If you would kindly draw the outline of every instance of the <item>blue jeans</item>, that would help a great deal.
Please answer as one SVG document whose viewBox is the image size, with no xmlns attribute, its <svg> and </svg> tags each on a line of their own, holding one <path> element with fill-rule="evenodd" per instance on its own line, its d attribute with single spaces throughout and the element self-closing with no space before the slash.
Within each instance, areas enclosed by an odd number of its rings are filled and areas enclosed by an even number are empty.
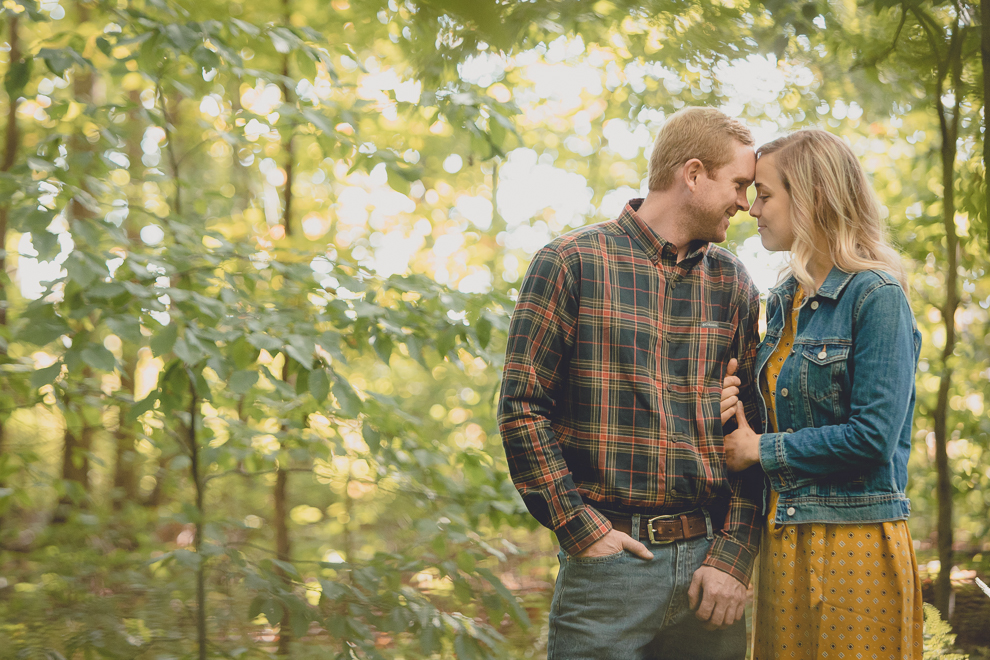
<svg viewBox="0 0 990 660">
<path fill-rule="evenodd" d="M 655 560 L 646 561 L 624 551 L 615 555 L 584 559 L 571 557 L 562 551 L 557 555 L 560 563 L 549 619 L 548 660 L 741 660 L 745 658 L 746 635 L 745 618 L 725 630 L 707 630 L 689 607 L 687 593 L 695 570 L 701 566 L 710 546 L 710 540 L 702 538 L 651 547 Z"/>
</svg>

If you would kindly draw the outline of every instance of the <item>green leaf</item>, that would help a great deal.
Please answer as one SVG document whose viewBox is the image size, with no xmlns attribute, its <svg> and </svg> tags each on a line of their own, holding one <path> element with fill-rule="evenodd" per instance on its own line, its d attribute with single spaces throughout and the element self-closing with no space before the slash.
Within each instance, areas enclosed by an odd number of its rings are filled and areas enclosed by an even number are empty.
<svg viewBox="0 0 990 660">
<path fill-rule="evenodd" d="M 30 79 L 33 62 L 32 58 L 15 62 L 10 64 L 4 79 L 4 86 L 10 98 L 17 98 L 22 92 L 27 83 Z"/>
<path fill-rule="evenodd" d="M 275 625 L 281 622 L 284 612 L 284 610 L 281 604 L 273 599 L 269 598 L 262 604 L 261 611 L 271 625 Z"/>
<path fill-rule="evenodd" d="M 297 638 L 303 637 L 308 633 L 310 620 L 306 616 L 304 611 L 293 611 L 290 616 L 290 623 L 293 635 Z"/>
<path fill-rule="evenodd" d="M 125 341 L 132 343 L 141 343 L 143 340 L 140 323 L 138 319 L 130 316 L 123 315 L 119 316 L 111 317 L 106 320 L 107 327 L 116 335 Z"/>
<path fill-rule="evenodd" d="M 332 390 L 339 406 L 344 416 L 351 418 L 356 418 L 360 412 L 363 404 L 361 400 L 355 391 L 345 380 L 339 378 L 334 384 Z"/>
<path fill-rule="evenodd" d="M 298 578 L 299 574 L 295 566 L 289 562 L 284 561 L 276 559 L 271 559 L 272 563 L 280 569 L 286 574 L 290 576 Z"/>
<path fill-rule="evenodd" d="M 197 337 L 191 332 L 187 328 L 185 336 L 176 340 L 173 348 L 174 354 L 189 366 L 199 363 L 204 356 L 205 352 Z"/>
<path fill-rule="evenodd" d="M 188 53 L 194 49 L 197 45 L 201 44 L 201 40 L 195 31 L 188 26 L 176 23 L 169 23 L 165 25 L 164 30 L 166 37 L 179 52 L 184 53 Z"/>
<path fill-rule="evenodd" d="M 60 248 L 57 235 L 46 230 L 37 232 L 31 234 L 31 242 L 32 246 L 38 253 L 37 259 L 40 261 L 51 261 L 58 255 Z"/>
<path fill-rule="evenodd" d="M 27 161 L 28 167 L 35 171 L 45 173 L 52 172 L 55 168 L 55 165 L 41 158 L 33 156 L 28 156 Z M 51 215 L 48 213 L 41 213 L 44 215 Z M 44 226 L 47 228 L 47 224 Z"/>
<path fill-rule="evenodd" d="M 509 607 L 510 614 L 520 625 L 529 626 L 530 622 L 527 612 L 521 605 L 518 600 L 492 572 L 486 568 L 478 568 L 477 573 L 494 587 L 496 591 L 506 603 Z"/>
<path fill-rule="evenodd" d="M 159 357 L 170 352 L 175 344 L 178 336 L 178 328 L 176 323 L 172 321 L 152 336 L 150 346 L 154 356 Z"/>
<path fill-rule="evenodd" d="M 486 317 L 482 317 L 475 323 L 475 330 L 479 345 L 482 349 L 486 348 L 490 341 L 492 328 L 492 323 Z"/>
<path fill-rule="evenodd" d="M 58 361 L 48 367 L 35 370 L 31 375 L 30 382 L 32 388 L 37 389 L 53 382 L 61 372 L 62 366 L 62 362 Z"/>
<path fill-rule="evenodd" d="M 326 401 L 330 391 L 330 381 L 327 372 L 321 368 L 310 371 L 308 377 L 308 384 L 309 390 L 315 400 L 319 403 Z"/>
<path fill-rule="evenodd" d="M 116 366 L 116 361 L 113 353 L 100 344 L 94 344 L 83 349 L 81 355 L 84 362 L 91 367 L 98 370 L 110 372 L 114 370 Z"/>
<path fill-rule="evenodd" d="M 217 54 L 204 46 L 199 46 L 193 51 L 192 56 L 193 60 L 203 68 L 207 70 L 219 68 L 221 63 Z"/>
<path fill-rule="evenodd" d="M 316 62 L 313 59 L 305 50 L 297 50 L 295 54 L 296 63 L 300 73 L 305 77 L 311 79 L 315 79 L 317 72 Z"/>
<path fill-rule="evenodd" d="M 229 347 L 229 354 L 237 369 L 245 369 L 256 362 L 260 354 L 260 350 L 250 344 L 246 338 L 242 336 L 236 339 Z"/>
<path fill-rule="evenodd" d="M 377 453 L 381 447 L 381 433 L 370 425 L 366 423 L 362 427 L 362 437 L 372 453 Z"/>
<path fill-rule="evenodd" d="M 248 618 L 253 621 L 261 613 L 267 598 L 265 595 L 258 595 L 250 603 L 248 611 Z"/>
<path fill-rule="evenodd" d="M 43 346 L 70 332 L 70 328 L 64 320 L 56 314 L 52 305 L 39 302 L 29 307 L 24 314 L 25 325 L 17 332 L 17 339 L 38 346 Z"/>
<path fill-rule="evenodd" d="M 253 333 L 247 337 L 247 341 L 252 345 L 259 349 L 262 349 L 270 352 L 280 350 L 282 346 L 282 342 L 275 338 L 263 333 Z"/>
<path fill-rule="evenodd" d="M 456 562 L 459 569 L 465 573 L 469 574 L 474 572 L 476 565 L 476 561 L 472 555 L 464 551 L 459 551 L 456 556 Z"/>
<path fill-rule="evenodd" d="M 234 393 L 242 395 L 247 394 L 250 390 L 259 380 L 259 375 L 257 371 L 238 370 L 233 373 L 229 381 L 229 387 Z"/>
<path fill-rule="evenodd" d="M 230 23 L 237 28 L 249 36 L 255 37 L 260 34 L 261 30 L 252 24 L 242 20 L 234 18 L 230 18 Z"/>
<path fill-rule="evenodd" d="M 391 189 L 404 195 L 408 195 L 411 189 L 411 184 L 401 173 L 397 167 L 390 163 L 386 168 L 388 184 Z"/>
<path fill-rule="evenodd" d="M 127 416 L 129 422 L 133 422 L 141 415 L 146 412 L 153 409 L 160 396 L 157 391 L 153 391 L 145 398 L 135 403 L 131 406 Z"/>
<path fill-rule="evenodd" d="M 315 343 L 313 339 L 299 335 L 289 335 L 286 347 L 286 352 L 302 366 L 308 370 L 312 366 L 315 349 Z"/>
<path fill-rule="evenodd" d="M 454 327 L 446 327 L 439 335 L 436 340 L 436 349 L 441 357 L 445 356 L 454 348 L 456 339 L 457 331 Z"/>
<path fill-rule="evenodd" d="M 51 72 L 61 77 L 72 65 L 77 63 L 86 66 L 90 66 L 89 62 L 73 49 L 67 47 L 58 49 L 43 48 L 39 50 L 37 56 L 43 59 Z"/>
</svg>

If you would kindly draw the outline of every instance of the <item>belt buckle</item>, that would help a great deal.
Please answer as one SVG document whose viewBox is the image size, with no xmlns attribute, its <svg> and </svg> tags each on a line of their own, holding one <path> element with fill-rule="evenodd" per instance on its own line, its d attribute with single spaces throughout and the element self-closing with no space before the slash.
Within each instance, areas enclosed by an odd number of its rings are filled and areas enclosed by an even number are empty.
<svg viewBox="0 0 990 660">
<path fill-rule="evenodd" d="M 657 520 L 669 520 L 678 519 L 682 514 L 672 514 L 668 515 L 661 515 L 650 518 L 647 522 L 648 536 L 652 545 L 664 545 L 674 543 L 675 539 L 666 540 L 660 539 L 656 539 L 654 535 L 654 529 L 652 523 Z"/>
</svg>

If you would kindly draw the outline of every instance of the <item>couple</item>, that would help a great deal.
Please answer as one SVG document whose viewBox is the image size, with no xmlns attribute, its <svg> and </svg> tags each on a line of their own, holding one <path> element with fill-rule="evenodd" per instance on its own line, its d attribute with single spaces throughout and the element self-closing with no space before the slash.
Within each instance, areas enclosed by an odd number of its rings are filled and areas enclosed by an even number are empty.
<svg viewBox="0 0 990 660">
<path fill-rule="evenodd" d="M 617 220 L 587 227 L 557 238 L 536 254 L 522 283 L 510 327 L 498 419 L 512 477 L 529 511 L 560 540 L 560 568 L 551 605 L 548 656 L 551 660 L 740 659 L 746 657 L 745 598 L 753 567 L 758 559 L 753 658 L 921 658 L 922 624 L 920 581 L 906 521 L 910 510 L 905 491 L 920 337 L 909 306 L 899 256 L 886 242 L 880 206 L 856 157 L 843 141 L 821 130 L 802 130 L 757 149 L 748 128 L 714 109 L 688 108 L 668 118 L 649 158 L 649 195 L 629 202 Z M 759 292 L 736 257 L 720 247 L 732 216 L 741 209 L 757 218 L 764 247 L 791 253 L 786 279 L 768 295 L 766 337 L 759 341 Z M 757 195 L 751 209 L 746 192 L 755 179 Z"/>
</svg>

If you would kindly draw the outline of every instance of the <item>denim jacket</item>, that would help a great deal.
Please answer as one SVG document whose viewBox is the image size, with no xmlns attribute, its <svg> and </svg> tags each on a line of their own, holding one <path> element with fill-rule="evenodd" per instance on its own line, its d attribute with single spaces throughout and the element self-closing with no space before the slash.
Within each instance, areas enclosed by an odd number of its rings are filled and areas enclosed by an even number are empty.
<svg viewBox="0 0 990 660">
<path fill-rule="evenodd" d="M 772 488 L 780 494 L 774 518 L 777 524 L 880 522 L 907 519 L 911 506 L 905 494 L 915 400 L 915 375 L 921 338 L 905 294 L 892 275 L 874 270 L 851 274 L 834 267 L 814 297 L 806 298 L 799 315 L 793 348 L 780 370 L 775 395 L 778 432 L 770 432 L 766 422 L 760 445 L 760 462 Z M 756 381 L 781 339 L 785 315 L 790 313 L 797 283 L 793 275 L 770 292 L 767 307 L 767 333 L 757 352 Z M 763 420 L 767 419 L 766 406 L 761 397 Z"/>
</svg>

